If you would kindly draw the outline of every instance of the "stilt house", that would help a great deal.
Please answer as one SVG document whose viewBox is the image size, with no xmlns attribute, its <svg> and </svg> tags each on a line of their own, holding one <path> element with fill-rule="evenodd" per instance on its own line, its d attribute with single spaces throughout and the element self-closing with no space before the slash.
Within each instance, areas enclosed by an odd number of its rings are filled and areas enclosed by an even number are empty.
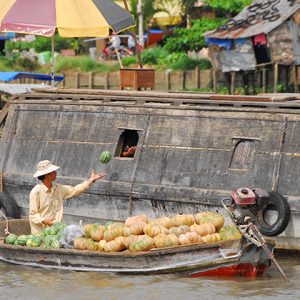
<svg viewBox="0 0 300 300">
<path fill-rule="evenodd" d="M 253 74 L 260 71 L 263 90 L 266 90 L 267 70 L 272 70 L 274 75 L 274 92 L 278 84 L 279 66 L 286 70 L 286 82 L 290 76 L 288 73 L 292 70 L 292 79 L 296 92 L 298 88 L 298 79 L 297 68 L 300 64 L 300 0 L 254 0 L 249 6 L 245 7 L 241 13 L 218 28 L 205 34 L 206 41 L 209 46 L 211 60 L 215 71 L 221 71 L 231 75 L 231 85 L 236 72 L 244 71 L 245 72 L 254 71 Z"/>
</svg>

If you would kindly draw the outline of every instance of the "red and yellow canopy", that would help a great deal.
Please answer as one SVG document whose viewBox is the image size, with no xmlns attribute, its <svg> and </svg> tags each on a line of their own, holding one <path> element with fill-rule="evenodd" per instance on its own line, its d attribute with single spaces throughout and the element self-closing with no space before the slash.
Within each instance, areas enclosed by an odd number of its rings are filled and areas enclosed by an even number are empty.
<svg viewBox="0 0 300 300">
<path fill-rule="evenodd" d="M 129 12 L 125 10 L 111 0 L 0 0 L 0 31 L 7 32 L 15 32 L 27 34 L 33 34 L 47 36 L 53 36 L 56 29 L 61 37 L 103 37 L 109 35 L 109 28 L 116 32 L 120 32 L 136 25 Z"/>
</svg>

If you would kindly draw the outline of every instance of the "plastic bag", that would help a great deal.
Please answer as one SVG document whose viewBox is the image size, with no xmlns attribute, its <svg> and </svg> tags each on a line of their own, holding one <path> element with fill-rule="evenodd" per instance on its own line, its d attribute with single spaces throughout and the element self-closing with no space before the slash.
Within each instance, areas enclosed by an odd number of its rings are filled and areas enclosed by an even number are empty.
<svg viewBox="0 0 300 300">
<path fill-rule="evenodd" d="M 79 225 L 68 225 L 70 226 L 66 226 L 63 231 L 62 236 L 60 239 L 60 245 L 64 248 L 74 248 L 74 239 L 78 238 L 83 236 L 84 232 L 83 226 Z"/>
</svg>

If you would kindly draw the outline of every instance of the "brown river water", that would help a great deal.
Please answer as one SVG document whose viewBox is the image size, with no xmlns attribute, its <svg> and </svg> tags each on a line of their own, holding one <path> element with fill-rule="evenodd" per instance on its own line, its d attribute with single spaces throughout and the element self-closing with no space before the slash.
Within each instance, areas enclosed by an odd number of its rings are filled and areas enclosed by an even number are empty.
<svg viewBox="0 0 300 300">
<path fill-rule="evenodd" d="M 33 300 L 37 299 L 48 300 L 58 299 L 62 300 L 125 299 L 147 299 L 152 300 L 161 299 L 166 300 L 180 299 L 184 300 L 197 299 L 224 299 L 222 300 L 243 298 L 258 299 L 300 299 L 300 259 L 298 255 L 298 258 L 279 258 L 278 261 L 289 279 L 286 283 L 273 265 L 264 276 L 254 279 L 239 277 L 222 278 L 218 277 L 191 278 L 178 275 L 129 276 L 106 273 L 63 271 L 12 265 L 0 261 L 0 299 L 12 299 Z"/>
</svg>

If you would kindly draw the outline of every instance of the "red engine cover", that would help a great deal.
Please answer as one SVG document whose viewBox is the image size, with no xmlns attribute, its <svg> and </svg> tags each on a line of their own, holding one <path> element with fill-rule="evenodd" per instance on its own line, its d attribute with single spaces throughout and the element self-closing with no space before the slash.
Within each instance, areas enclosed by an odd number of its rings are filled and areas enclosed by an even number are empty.
<svg viewBox="0 0 300 300">
<path fill-rule="evenodd" d="M 256 196 L 254 192 L 251 189 L 247 188 L 242 188 L 232 191 L 232 198 L 234 199 L 235 203 L 241 206 L 245 206 L 255 204 L 256 202 Z"/>
</svg>

